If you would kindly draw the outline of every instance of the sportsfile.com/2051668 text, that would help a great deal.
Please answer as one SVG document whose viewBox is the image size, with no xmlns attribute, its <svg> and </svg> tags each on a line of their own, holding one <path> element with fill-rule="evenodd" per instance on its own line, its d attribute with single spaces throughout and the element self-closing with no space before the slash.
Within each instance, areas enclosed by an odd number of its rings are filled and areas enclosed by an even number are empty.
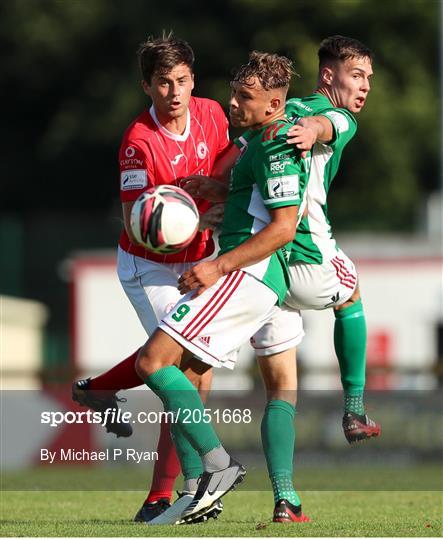
<svg viewBox="0 0 443 540">
<path fill-rule="evenodd" d="M 252 419 L 252 414 L 251 410 L 247 408 L 243 409 L 215 408 L 195 409 L 179 408 L 176 412 L 158 411 L 140 411 L 134 415 L 131 411 L 124 411 L 114 408 L 109 408 L 102 412 L 92 411 L 42 411 L 40 419 L 42 424 L 46 424 L 53 428 L 63 424 L 99 424 L 105 426 L 108 421 L 113 422 L 120 422 L 146 424 L 157 424 L 161 422 L 172 423 L 176 423 L 180 421 L 183 423 L 203 423 L 230 424 L 251 423 Z"/>
</svg>

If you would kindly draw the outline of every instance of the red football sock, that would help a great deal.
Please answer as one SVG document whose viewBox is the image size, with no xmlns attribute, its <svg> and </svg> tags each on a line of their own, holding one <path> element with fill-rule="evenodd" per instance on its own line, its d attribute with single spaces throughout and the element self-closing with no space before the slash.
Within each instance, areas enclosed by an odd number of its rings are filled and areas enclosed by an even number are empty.
<svg viewBox="0 0 443 540">
<path fill-rule="evenodd" d="M 180 463 L 177 456 L 176 450 L 171 438 L 170 431 L 170 427 L 169 423 L 162 421 L 160 435 L 157 449 L 158 455 L 158 459 L 155 463 L 153 476 L 151 485 L 151 489 L 145 501 L 146 502 L 154 502 L 162 498 L 167 498 L 171 501 L 174 484 L 177 477 L 181 471 Z"/>
<path fill-rule="evenodd" d="M 135 370 L 135 364 L 138 354 L 139 349 L 127 358 L 103 374 L 91 379 L 88 389 L 98 391 L 111 391 L 116 392 L 120 390 L 132 388 L 142 385 L 143 381 L 138 376 Z"/>
</svg>

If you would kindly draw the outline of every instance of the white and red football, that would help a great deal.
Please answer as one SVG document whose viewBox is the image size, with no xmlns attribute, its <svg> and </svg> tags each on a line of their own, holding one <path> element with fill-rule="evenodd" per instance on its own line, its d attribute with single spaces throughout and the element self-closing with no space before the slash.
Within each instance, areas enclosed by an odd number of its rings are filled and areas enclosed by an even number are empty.
<svg viewBox="0 0 443 540">
<path fill-rule="evenodd" d="M 138 197 L 132 208 L 130 223 L 133 234 L 137 241 L 147 249 L 155 253 L 165 254 L 178 252 L 187 247 L 192 241 L 197 233 L 199 222 L 199 213 L 196 205 L 191 196 L 182 189 L 173 185 L 160 185 L 151 188 Z"/>
</svg>

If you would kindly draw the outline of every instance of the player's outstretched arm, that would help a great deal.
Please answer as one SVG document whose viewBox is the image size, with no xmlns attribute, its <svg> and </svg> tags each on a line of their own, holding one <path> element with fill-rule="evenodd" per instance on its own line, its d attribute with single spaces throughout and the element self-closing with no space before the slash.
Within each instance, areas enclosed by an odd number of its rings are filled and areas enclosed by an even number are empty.
<svg viewBox="0 0 443 540">
<path fill-rule="evenodd" d="M 287 142 L 290 144 L 294 144 L 298 149 L 302 151 L 301 156 L 303 158 L 307 157 L 307 151 L 311 149 L 314 144 L 318 142 L 326 144 L 332 141 L 334 134 L 333 127 L 331 121 L 324 116 L 313 116 L 299 119 L 297 123 L 289 129 L 287 135 L 288 135 Z"/>
<path fill-rule="evenodd" d="M 202 262 L 197 264 L 179 278 L 178 285 L 179 290 L 183 295 L 191 290 L 196 290 L 196 296 L 200 295 L 207 289 L 213 285 L 222 277 L 235 270 L 241 269 L 261 261 L 273 254 L 277 250 L 293 240 L 295 236 L 298 210 L 298 206 L 288 206 L 270 210 L 271 222 L 259 232 L 232 250 L 218 257 L 213 261 Z"/>
</svg>

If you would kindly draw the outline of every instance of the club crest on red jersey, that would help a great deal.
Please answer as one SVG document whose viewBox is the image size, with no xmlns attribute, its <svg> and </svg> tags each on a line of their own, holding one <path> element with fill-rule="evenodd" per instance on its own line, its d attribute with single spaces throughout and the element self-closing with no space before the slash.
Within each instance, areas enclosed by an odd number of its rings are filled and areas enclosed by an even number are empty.
<svg viewBox="0 0 443 540">
<path fill-rule="evenodd" d="M 208 148 L 206 144 L 203 142 L 199 142 L 197 146 L 197 154 L 200 159 L 204 159 L 206 156 L 208 152 Z"/>
</svg>

